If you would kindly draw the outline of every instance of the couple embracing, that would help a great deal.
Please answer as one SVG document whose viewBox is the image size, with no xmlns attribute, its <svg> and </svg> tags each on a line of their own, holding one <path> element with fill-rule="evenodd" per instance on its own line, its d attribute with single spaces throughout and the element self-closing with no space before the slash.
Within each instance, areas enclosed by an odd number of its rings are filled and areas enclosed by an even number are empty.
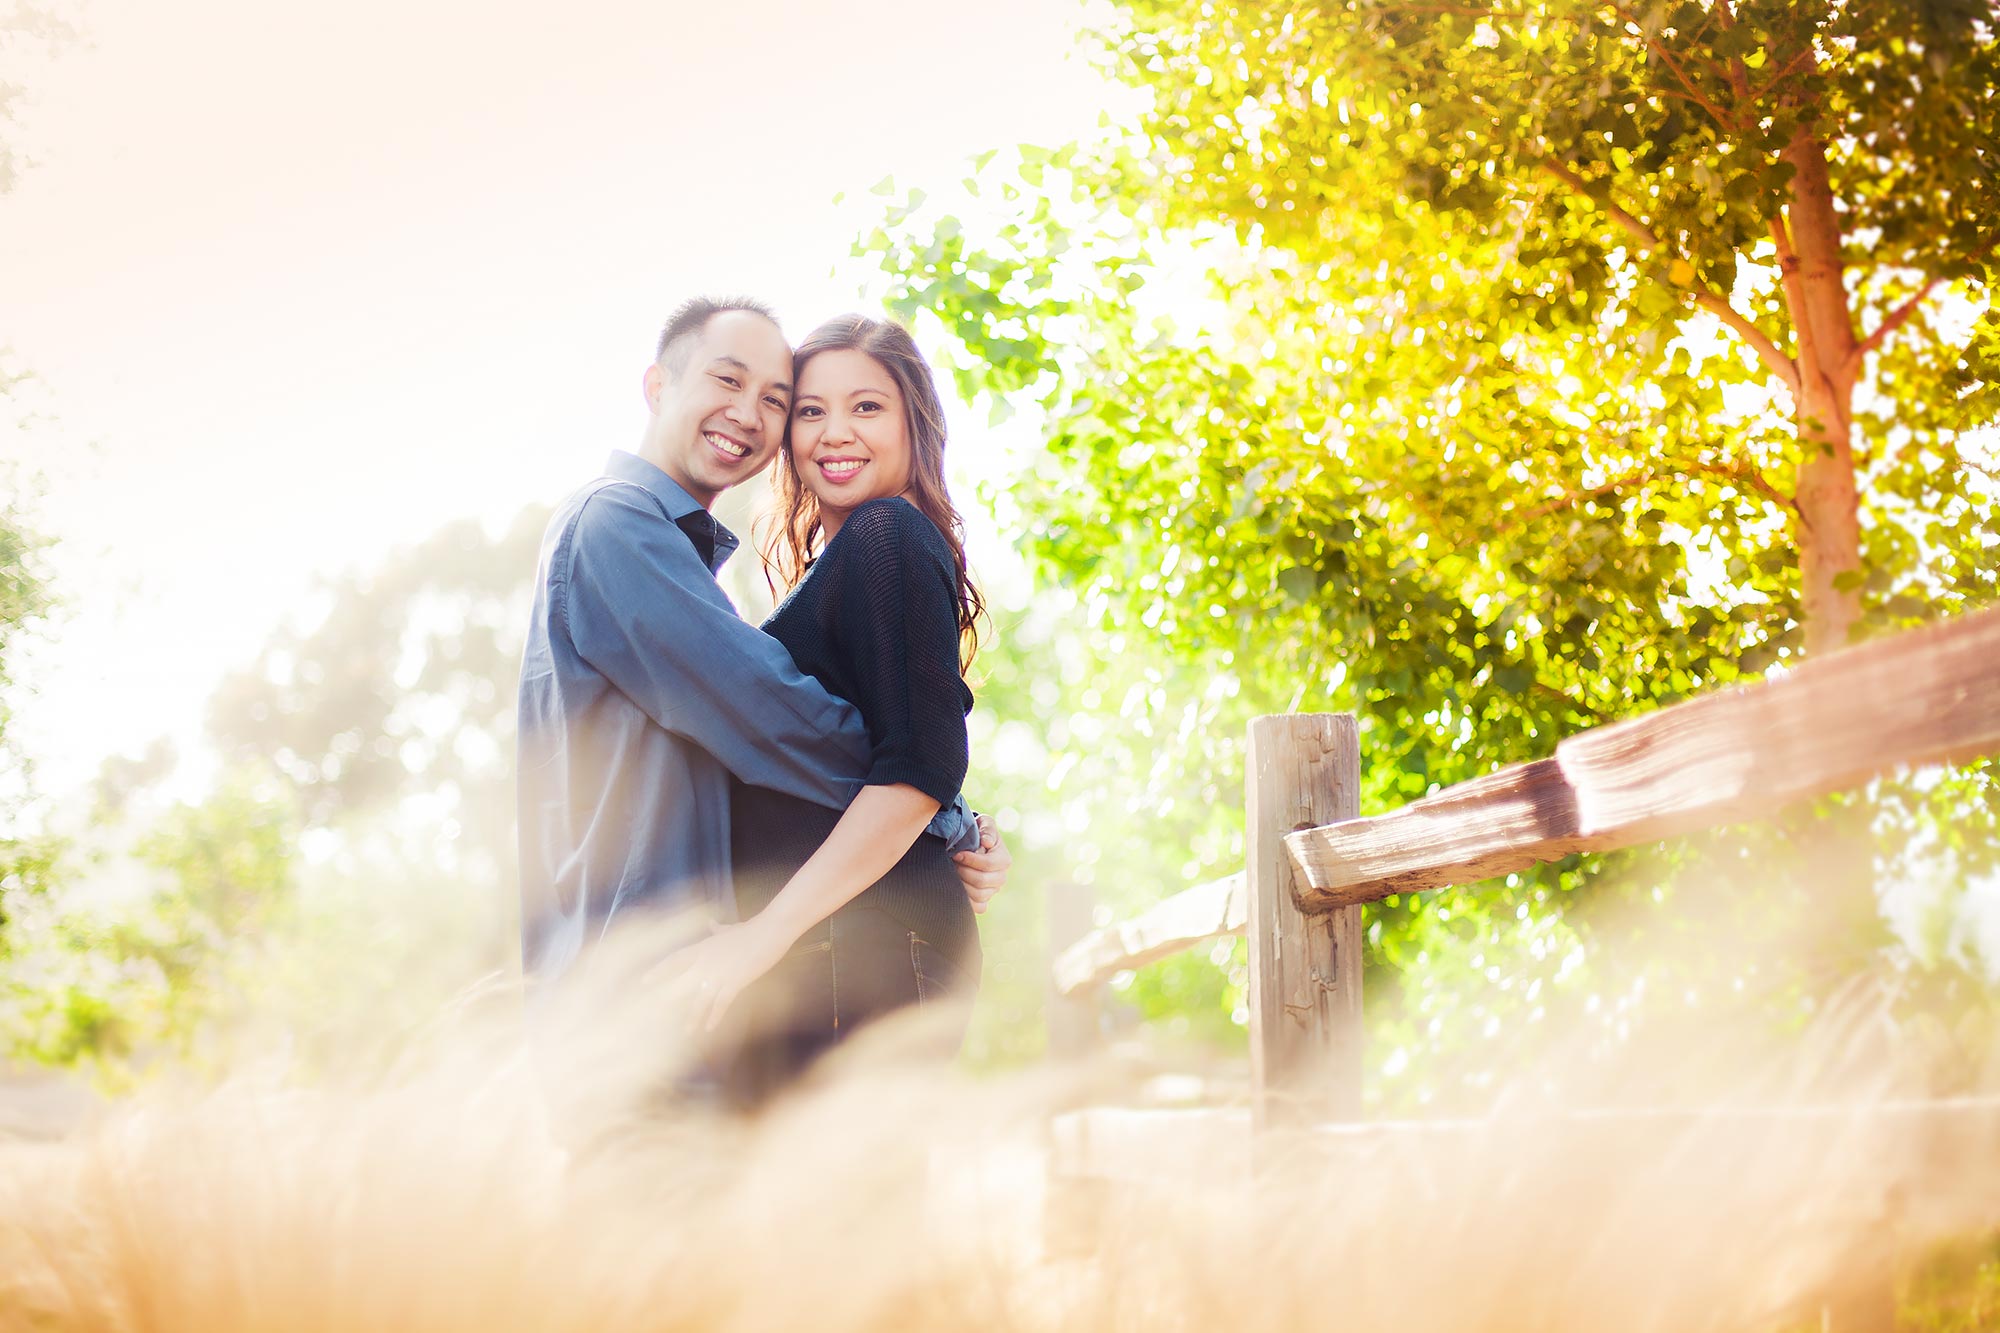
<svg viewBox="0 0 2000 1333">
<path fill-rule="evenodd" d="M 960 521 L 943 483 L 944 413 L 932 376 L 907 332 L 895 323 L 847 316 L 819 327 L 794 351 L 763 304 L 693 299 L 672 314 L 643 379 L 650 419 L 636 453 L 613 452 L 604 472 L 558 508 L 544 539 L 519 698 L 519 800 L 524 968 L 538 986 L 574 967 L 615 925 L 667 911 L 699 910 L 723 925 L 673 958 L 670 975 L 709 1038 L 715 1082 L 732 1105 L 757 1106 L 856 1028 L 907 1006 L 954 1002 L 959 1024 L 981 969 L 975 917 L 1002 883 L 1011 858 L 988 821 L 971 813 L 959 793 L 970 759 L 965 720 L 972 699 L 961 675 L 983 604 L 967 573 Z M 789 589 L 761 630 L 742 621 L 714 577 L 739 542 L 707 512 L 722 491 L 757 476 L 776 458 L 777 521 L 761 551 L 775 585 Z"/>
</svg>

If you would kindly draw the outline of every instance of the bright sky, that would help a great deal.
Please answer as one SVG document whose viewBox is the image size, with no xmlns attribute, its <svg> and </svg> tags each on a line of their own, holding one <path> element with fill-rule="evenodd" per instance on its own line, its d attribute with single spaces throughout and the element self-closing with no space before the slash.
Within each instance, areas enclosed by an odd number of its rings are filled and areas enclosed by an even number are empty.
<svg viewBox="0 0 2000 1333">
<path fill-rule="evenodd" d="M 902 0 L 850 6 L 652 3 L 545 5 L 367 0 L 310 8 L 251 0 L 93 0 L 83 12 L 85 40 L 33 72 L 20 132 L 36 163 L 0 201 L 0 346 L 41 381 L 24 400 L 55 419 L 14 446 L 45 479 L 33 522 L 58 540 L 51 573 L 71 608 L 26 662 L 14 726 L 47 792 L 87 781 L 107 753 L 138 750 L 163 732 L 191 742 L 216 677 L 243 663 L 321 574 L 362 566 L 466 513 L 498 520 L 593 476 L 604 451 L 634 443 L 643 420 L 638 379 L 665 311 L 692 291 L 747 290 L 775 301 L 794 335 L 856 303 L 857 266 L 845 257 L 868 206 L 832 203 L 893 173 L 900 183 L 955 179 L 968 155 L 1020 141 L 1055 143 L 1089 133 L 1111 94 L 1075 52 L 1086 13 L 1075 0 L 958 5 Z"/>
</svg>

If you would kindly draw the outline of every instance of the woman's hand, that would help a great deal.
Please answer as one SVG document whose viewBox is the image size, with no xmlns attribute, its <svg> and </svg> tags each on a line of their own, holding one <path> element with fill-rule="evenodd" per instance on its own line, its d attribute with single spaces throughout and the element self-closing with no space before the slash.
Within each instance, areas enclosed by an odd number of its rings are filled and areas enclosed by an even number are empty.
<svg viewBox="0 0 2000 1333">
<path fill-rule="evenodd" d="M 907 784 L 864 785 L 823 843 L 764 908 L 743 925 L 721 927 L 713 936 L 677 954 L 662 969 L 672 976 L 670 997 L 689 1006 L 694 1029 L 712 1033 L 743 990 L 778 963 L 799 939 L 891 869 L 939 809 L 938 800 Z"/>
<path fill-rule="evenodd" d="M 960 852 L 953 857 L 957 874 L 975 913 L 984 914 L 989 901 L 1004 885 L 1012 859 L 996 824 L 989 816 L 980 813 L 977 817 L 981 838 L 979 850 Z"/>
<path fill-rule="evenodd" d="M 687 1006 L 691 1030 L 704 1033 L 714 1032 L 741 993 L 782 959 L 792 943 L 757 917 L 746 923 L 722 926 L 708 938 L 678 953 L 670 962 L 669 995 L 673 1002 Z"/>
</svg>

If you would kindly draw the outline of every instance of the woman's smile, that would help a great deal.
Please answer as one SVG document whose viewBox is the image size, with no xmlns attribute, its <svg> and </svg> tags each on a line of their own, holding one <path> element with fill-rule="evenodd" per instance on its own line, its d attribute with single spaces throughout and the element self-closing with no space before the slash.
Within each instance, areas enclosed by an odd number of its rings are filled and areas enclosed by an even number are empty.
<svg viewBox="0 0 2000 1333">
<path fill-rule="evenodd" d="M 802 484 L 817 496 L 826 533 L 836 532 L 849 512 L 871 499 L 903 495 L 911 485 L 912 455 L 906 405 L 893 375 L 879 361 L 856 349 L 838 349 L 811 358 L 800 371 L 791 421 L 791 457 Z"/>
</svg>

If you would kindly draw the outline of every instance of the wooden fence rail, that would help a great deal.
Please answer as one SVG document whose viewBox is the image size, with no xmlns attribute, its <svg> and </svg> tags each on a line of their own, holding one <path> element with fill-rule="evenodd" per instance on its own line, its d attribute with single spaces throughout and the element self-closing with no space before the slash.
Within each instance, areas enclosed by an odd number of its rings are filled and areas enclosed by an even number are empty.
<svg viewBox="0 0 2000 1333">
<path fill-rule="evenodd" d="M 1285 840 L 1302 878 L 1301 905 L 1319 910 L 1483 880 L 1579 852 L 1617 850 L 1685 832 L 1751 819 L 1788 802 L 1853 786 L 1901 767 L 1987 753 L 2000 746 L 2000 610 L 1979 613 L 1838 653 L 1759 684 L 1730 689 L 1570 737 L 1557 745 L 1554 758 L 1509 767 L 1386 814 L 1293 834 Z"/>
<path fill-rule="evenodd" d="M 1173 895 L 1134 918 L 1089 932 L 1056 957 L 1052 965 L 1053 980 L 1059 993 L 1069 996 L 1110 980 L 1115 975 L 1180 952 L 1208 939 L 1242 934 L 1249 919 L 1244 874 L 1239 871 Z"/>
<path fill-rule="evenodd" d="M 1628 847 L 1683 832 L 1750 819 L 1784 803 L 1849 787 L 1899 768 L 2000 750 L 2000 610 L 1991 610 L 1858 647 L 1758 684 L 1733 688 L 1571 737 L 1557 745 L 1555 757 L 1517 765 L 1451 787 L 1395 811 L 1290 833 L 1284 843 L 1297 869 L 1301 906 L 1320 910 L 1479 881 L 1579 852 Z M 1236 873 L 1173 895 L 1138 916 L 1090 933 L 1053 961 L 1057 989 L 1069 995 L 1212 938 L 1243 933 L 1249 917 L 1242 876 Z"/>
</svg>

